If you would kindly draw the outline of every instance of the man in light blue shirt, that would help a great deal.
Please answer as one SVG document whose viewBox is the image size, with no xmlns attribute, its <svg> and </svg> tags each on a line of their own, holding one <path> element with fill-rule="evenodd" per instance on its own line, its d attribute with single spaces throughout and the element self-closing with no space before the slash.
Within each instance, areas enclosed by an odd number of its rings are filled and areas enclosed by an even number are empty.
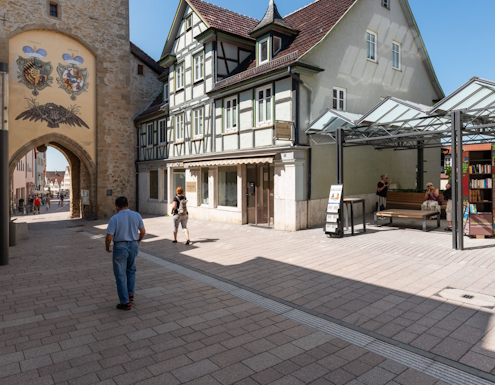
<svg viewBox="0 0 495 385">
<path fill-rule="evenodd" d="M 136 266 L 135 260 L 139 251 L 138 245 L 146 234 L 142 218 L 139 213 L 129 210 L 128 205 L 128 200 L 124 197 L 118 197 L 115 202 L 117 212 L 109 221 L 105 243 L 107 252 L 111 252 L 110 245 L 112 241 L 114 245 L 113 250 L 113 268 L 116 281 L 118 294 L 120 302 L 117 306 L 117 309 L 126 310 L 131 310 L 131 303 L 134 299 L 134 293 Z"/>
</svg>

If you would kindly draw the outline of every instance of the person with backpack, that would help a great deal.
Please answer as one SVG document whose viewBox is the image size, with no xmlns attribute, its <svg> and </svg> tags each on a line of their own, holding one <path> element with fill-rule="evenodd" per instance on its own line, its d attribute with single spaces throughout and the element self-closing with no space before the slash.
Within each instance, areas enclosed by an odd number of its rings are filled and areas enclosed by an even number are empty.
<svg viewBox="0 0 495 385">
<path fill-rule="evenodd" d="M 187 204 L 187 200 L 184 194 L 183 188 L 179 186 L 176 191 L 178 195 L 173 199 L 172 211 L 174 226 L 174 238 L 173 243 L 177 243 L 177 239 L 179 224 L 180 224 L 186 237 L 186 245 L 190 244 L 189 236 L 189 232 L 187 228 L 188 217 Z"/>
</svg>

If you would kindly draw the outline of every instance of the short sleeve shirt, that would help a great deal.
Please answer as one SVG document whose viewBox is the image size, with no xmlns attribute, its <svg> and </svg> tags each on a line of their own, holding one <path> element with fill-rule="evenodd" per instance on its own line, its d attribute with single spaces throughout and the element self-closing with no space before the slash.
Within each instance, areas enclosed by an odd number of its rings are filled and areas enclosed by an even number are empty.
<svg viewBox="0 0 495 385">
<path fill-rule="evenodd" d="M 176 209 L 174 211 L 174 215 L 178 215 L 178 211 L 180 204 L 180 200 L 186 199 L 186 197 L 182 195 L 180 196 L 178 196 L 174 197 L 173 201 L 176 202 Z"/>
<path fill-rule="evenodd" d="M 114 243 L 119 242 L 130 242 L 139 240 L 139 229 L 143 228 L 144 224 L 141 216 L 139 213 L 126 209 L 127 210 L 122 210 L 111 218 L 108 225 L 106 233 L 113 236 Z"/>
<path fill-rule="evenodd" d="M 379 189 L 384 187 L 385 185 L 380 181 L 377 186 L 377 192 L 376 195 L 386 198 L 387 196 L 388 186 L 386 186 L 383 190 L 379 191 L 378 190 Z"/>
</svg>

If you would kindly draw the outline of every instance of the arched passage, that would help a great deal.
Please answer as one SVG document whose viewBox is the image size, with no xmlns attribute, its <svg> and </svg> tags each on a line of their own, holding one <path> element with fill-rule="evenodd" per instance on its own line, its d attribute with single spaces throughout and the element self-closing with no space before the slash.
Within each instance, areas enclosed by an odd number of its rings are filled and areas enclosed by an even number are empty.
<svg viewBox="0 0 495 385">
<path fill-rule="evenodd" d="M 35 148 L 39 148 L 43 146 L 52 146 L 61 152 L 67 159 L 71 172 L 70 207 L 71 218 L 96 218 L 96 171 L 95 164 L 87 152 L 71 139 L 63 135 L 56 133 L 52 133 L 27 143 L 14 153 L 9 162 L 9 169 L 10 185 L 12 185 L 12 180 L 14 171 L 19 161 L 30 151 Z M 81 190 L 88 190 L 90 197 L 89 207 L 81 207 Z"/>
</svg>

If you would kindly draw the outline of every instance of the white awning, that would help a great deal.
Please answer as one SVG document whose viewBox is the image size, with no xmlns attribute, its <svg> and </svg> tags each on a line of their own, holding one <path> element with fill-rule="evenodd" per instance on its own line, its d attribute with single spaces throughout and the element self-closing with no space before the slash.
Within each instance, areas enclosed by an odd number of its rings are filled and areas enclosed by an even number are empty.
<svg viewBox="0 0 495 385">
<path fill-rule="evenodd" d="M 324 113 L 313 122 L 310 125 L 306 132 L 308 135 L 328 132 L 332 132 L 341 127 L 346 127 L 346 128 L 355 126 L 355 122 L 361 118 L 361 115 L 331 109 L 327 109 Z"/>
<path fill-rule="evenodd" d="M 267 163 L 272 164 L 274 159 L 271 157 L 264 157 L 260 158 L 246 158 L 232 159 L 214 160 L 194 162 L 188 163 L 184 163 L 184 167 L 187 168 L 208 167 L 211 166 L 232 166 L 242 164 L 265 164 Z"/>
</svg>

